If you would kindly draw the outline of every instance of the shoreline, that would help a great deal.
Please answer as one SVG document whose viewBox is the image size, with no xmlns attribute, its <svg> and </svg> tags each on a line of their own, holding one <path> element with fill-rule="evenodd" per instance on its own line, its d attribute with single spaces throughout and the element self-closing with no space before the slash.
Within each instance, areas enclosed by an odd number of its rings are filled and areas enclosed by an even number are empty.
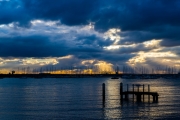
<svg viewBox="0 0 180 120">
<path fill-rule="evenodd" d="M 118 78 L 131 79 L 152 79 L 165 78 L 169 79 L 176 78 L 180 78 L 180 74 L 52 74 L 46 73 L 48 74 L 42 73 L 44 74 L 0 74 L 0 78 L 2 79 L 3 78 L 89 78 L 96 77 L 94 78 L 111 77 L 113 80 L 113 78 L 118 79 Z"/>
</svg>

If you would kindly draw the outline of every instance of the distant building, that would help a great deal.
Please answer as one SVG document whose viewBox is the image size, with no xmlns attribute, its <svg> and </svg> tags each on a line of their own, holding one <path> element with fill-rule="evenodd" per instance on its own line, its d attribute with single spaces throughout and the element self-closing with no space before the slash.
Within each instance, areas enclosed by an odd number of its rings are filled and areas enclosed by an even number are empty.
<svg viewBox="0 0 180 120">
<path fill-rule="evenodd" d="M 15 74 L 15 71 L 12 71 L 12 74 Z"/>
</svg>

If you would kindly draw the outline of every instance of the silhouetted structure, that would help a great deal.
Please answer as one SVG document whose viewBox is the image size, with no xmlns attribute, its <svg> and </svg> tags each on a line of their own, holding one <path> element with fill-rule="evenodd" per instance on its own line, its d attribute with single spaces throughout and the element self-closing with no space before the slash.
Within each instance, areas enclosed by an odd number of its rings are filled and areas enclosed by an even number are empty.
<svg viewBox="0 0 180 120">
<path fill-rule="evenodd" d="M 125 100 L 129 100 L 129 95 L 133 95 L 133 102 L 134 100 L 134 94 L 136 97 L 137 102 L 141 102 L 142 98 L 143 95 L 143 102 L 144 100 L 144 95 L 148 95 L 148 101 L 150 101 L 150 95 L 153 96 L 153 102 L 158 102 L 158 98 L 159 94 L 156 92 L 150 92 L 150 87 L 148 84 L 148 90 L 146 93 L 144 90 L 144 85 L 137 84 L 136 87 L 137 85 L 137 91 L 134 90 L 134 83 L 133 86 L 133 91 L 129 91 L 128 83 L 127 86 L 127 91 L 123 91 L 123 83 L 120 83 L 120 90 L 121 100 L 123 100 L 124 99 L 124 95 L 125 96 Z M 139 87 L 142 86 L 143 86 L 143 91 L 139 91 Z"/>
</svg>

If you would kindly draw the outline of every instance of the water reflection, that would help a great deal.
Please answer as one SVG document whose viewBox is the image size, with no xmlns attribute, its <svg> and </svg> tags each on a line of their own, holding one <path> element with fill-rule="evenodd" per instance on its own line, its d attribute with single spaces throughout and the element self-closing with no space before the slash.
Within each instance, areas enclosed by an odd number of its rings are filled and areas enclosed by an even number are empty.
<svg viewBox="0 0 180 120">
<path fill-rule="evenodd" d="M 119 81 L 117 80 L 108 80 L 106 84 L 106 100 L 104 112 L 105 118 L 112 119 L 116 119 L 121 118 L 122 115 L 120 114 L 122 114 L 120 108 L 120 98 L 119 93 L 120 95 L 119 88 Z"/>
<path fill-rule="evenodd" d="M 145 84 L 145 91 L 149 91 L 147 85 L 150 84 L 150 91 L 153 92 L 158 92 L 160 96 L 159 97 L 159 102 L 157 103 L 153 103 L 152 100 L 152 96 L 150 97 L 151 99 L 149 104 L 148 99 L 146 95 L 144 102 L 133 102 L 132 97 L 131 95 L 130 98 L 132 98 L 128 101 L 123 101 L 123 103 L 121 106 L 120 102 L 119 89 L 119 85 L 120 81 L 118 80 L 109 80 L 106 85 L 107 96 L 106 105 L 104 109 L 104 112 L 105 118 L 110 119 L 116 119 L 114 118 L 122 119 L 120 118 L 131 119 L 137 118 L 146 119 L 156 119 L 173 118 L 177 118 L 178 113 L 180 113 L 178 110 L 180 109 L 176 106 L 180 106 L 180 102 L 177 100 L 180 98 L 180 94 L 177 92 L 180 90 L 179 85 L 180 87 L 180 83 L 174 84 L 173 84 L 172 80 L 171 82 L 163 79 L 160 79 L 156 80 L 132 80 L 126 81 L 128 80 L 122 80 L 123 83 L 125 83 L 124 88 L 125 91 L 127 89 L 125 84 Z M 143 91 L 143 87 L 140 87 L 139 91 Z M 132 87 L 128 89 L 132 91 Z"/>
<path fill-rule="evenodd" d="M 44 79 L 40 80 L 34 79 L 25 79 L 27 80 L 19 79 L 4 79 L 0 81 L 0 119 L 34 119 L 32 118 L 41 119 L 72 119 L 72 118 L 77 120 L 82 119 L 165 119 L 178 118 L 180 111 L 180 93 L 179 95 L 180 87 L 180 80 L 175 80 L 159 79 L 151 80 L 145 79 L 147 80 L 139 79 L 141 80 L 122 79 L 96 78 L 89 78 L 75 79 L 77 78 L 68 79 L 62 78 L 64 79 Z M 129 88 L 133 84 L 146 84 L 145 90 L 147 91 L 147 85 L 150 84 L 151 86 L 151 91 L 158 92 L 160 96 L 159 97 L 159 103 L 152 103 L 152 98 L 150 103 L 148 103 L 147 96 L 145 98 L 145 102 L 140 102 L 132 101 L 132 95 L 130 101 L 124 101 L 122 106 L 120 100 L 120 94 L 119 89 L 120 83 L 121 81 L 125 85 L 124 90 L 126 90 L 126 84 L 129 84 Z M 106 83 L 106 99 L 104 108 L 102 105 L 102 83 Z M 142 90 L 142 87 L 139 89 Z"/>
</svg>

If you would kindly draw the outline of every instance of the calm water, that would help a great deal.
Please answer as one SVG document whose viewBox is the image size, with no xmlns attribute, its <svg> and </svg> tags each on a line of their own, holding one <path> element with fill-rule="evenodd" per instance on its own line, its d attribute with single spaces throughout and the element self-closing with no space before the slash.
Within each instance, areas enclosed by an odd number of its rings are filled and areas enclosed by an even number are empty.
<svg viewBox="0 0 180 120">
<path fill-rule="evenodd" d="M 0 120 L 9 119 L 25 120 L 28 119 L 74 119 L 78 120 L 83 119 L 176 119 L 180 118 L 180 79 L 157 79 L 135 80 L 123 79 L 115 80 L 108 78 L 57 78 L 49 79 L 0 79 Z M 123 82 L 125 86 L 128 84 L 140 84 L 151 85 L 151 91 L 156 91 L 160 94 L 158 103 L 152 103 L 152 99 L 149 104 L 146 96 L 144 102 L 138 103 L 135 100 L 133 103 L 132 99 L 128 102 L 124 101 L 121 105 L 119 98 L 119 82 Z M 102 83 L 106 83 L 106 100 L 105 107 L 103 107 L 102 102 Z M 145 90 L 147 90 L 147 86 L 145 86 Z"/>
</svg>

